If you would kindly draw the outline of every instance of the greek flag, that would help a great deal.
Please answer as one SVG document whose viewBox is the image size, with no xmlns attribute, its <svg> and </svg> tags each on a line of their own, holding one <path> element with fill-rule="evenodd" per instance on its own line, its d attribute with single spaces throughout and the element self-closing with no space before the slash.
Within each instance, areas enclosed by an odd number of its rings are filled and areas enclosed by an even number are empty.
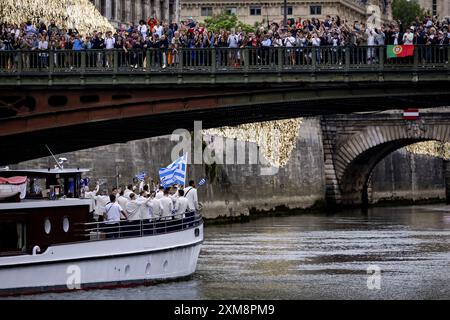
<svg viewBox="0 0 450 320">
<path fill-rule="evenodd" d="M 83 179 L 80 179 L 80 186 L 83 187 L 88 186 L 90 181 L 91 180 L 87 177 Z"/>
<path fill-rule="evenodd" d="M 187 153 L 185 155 L 179 158 L 175 161 L 165 168 L 160 168 L 159 173 L 161 184 L 164 187 L 168 187 L 175 184 L 185 185 L 185 181 L 187 165 Z"/>
<path fill-rule="evenodd" d="M 144 181 L 146 174 L 145 172 L 140 172 L 142 173 L 139 173 L 136 175 L 135 176 L 136 179 L 140 181 Z"/>
<path fill-rule="evenodd" d="M 198 183 L 198 186 L 201 186 L 205 184 L 206 182 L 206 178 L 202 178 Z"/>
</svg>

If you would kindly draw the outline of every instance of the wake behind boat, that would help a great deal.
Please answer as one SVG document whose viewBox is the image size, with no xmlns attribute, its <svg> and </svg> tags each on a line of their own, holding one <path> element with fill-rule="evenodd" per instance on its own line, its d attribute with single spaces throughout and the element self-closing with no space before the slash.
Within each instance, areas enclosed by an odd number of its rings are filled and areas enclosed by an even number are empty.
<svg viewBox="0 0 450 320">
<path fill-rule="evenodd" d="M 43 170 L 10 170 L 0 171 L 3 181 L 11 181 L 11 177 L 26 177 L 26 198 L 20 201 L 20 190 L 8 198 L 0 199 L 0 294 L 4 295 L 103 287 L 111 287 L 132 284 L 141 284 L 187 277 L 194 274 L 203 238 L 203 223 L 201 215 L 194 211 L 189 211 L 169 217 L 153 217 L 148 219 L 126 220 L 110 223 L 92 221 L 91 213 L 92 199 L 81 199 L 81 174 L 88 171 L 81 169 L 45 169 Z"/>
</svg>

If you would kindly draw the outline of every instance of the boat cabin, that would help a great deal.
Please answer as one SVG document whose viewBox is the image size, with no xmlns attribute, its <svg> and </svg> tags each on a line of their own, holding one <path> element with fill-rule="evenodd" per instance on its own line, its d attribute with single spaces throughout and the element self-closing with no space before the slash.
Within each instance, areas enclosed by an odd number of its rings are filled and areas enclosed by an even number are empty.
<svg viewBox="0 0 450 320">
<path fill-rule="evenodd" d="M 0 170 L 0 256 L 7 256 L 33 253 L 38 248 L 41 253 L 49 246 L 61 243 L 75 242 L 85 240 L 77 230 L 77 226 L 89 222 L 89 210 L 90 200 L 79 198 L 81 194 L 81 175 L 90 170 L 82 169 L 52 169 L 11 170 Z M 18 192 L 19 187 L 22 192 Z"/>
</svg>

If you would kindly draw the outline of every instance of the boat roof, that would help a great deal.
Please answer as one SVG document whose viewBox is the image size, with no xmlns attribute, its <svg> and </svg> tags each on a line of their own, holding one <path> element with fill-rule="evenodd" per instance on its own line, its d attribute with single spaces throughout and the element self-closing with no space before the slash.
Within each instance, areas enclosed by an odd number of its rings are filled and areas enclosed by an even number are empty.
<svg viewBox="0 0 450 320">
<path fill-rule="evenodd" d="M 20 202 L 12 202 L 0 203 L 0 214 L 3 214 L 2 210 L 23 209 L 37 208 L 60 207 L 64 207 L 86 205 L 90 205 L 92 200 L 88 199 L 68 198 L 66 199 L 51 200 L 41 199 L 37 199 L 23 200 Z"/>
<path fill-rule="evenodd" d="M 56 168 L 47 168 L 45 169 L 16 169 L 0 169 L 0 175 L 3 173 L 9 173 L 28 174 L 26 173 L 35 174 L 66 174 L 83 173 L 91 171 L 89 169 L 73 168 L 64 169 Z"/>
</svg>

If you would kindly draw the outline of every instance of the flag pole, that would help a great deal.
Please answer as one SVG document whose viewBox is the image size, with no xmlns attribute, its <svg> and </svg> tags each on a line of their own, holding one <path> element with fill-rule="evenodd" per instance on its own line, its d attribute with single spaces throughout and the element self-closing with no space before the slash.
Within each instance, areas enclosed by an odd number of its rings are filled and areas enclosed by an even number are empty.
<svg viewBox="0 0 450 320">
<path fill-rule="evenodd" d="M 186 163 L 186 171 L 185 176 L 183 189 L 184 188 L 186 187 L 186 180 L 188 172 L 188 154 L 186 151 L 185 155 Z"/>
</svg>

